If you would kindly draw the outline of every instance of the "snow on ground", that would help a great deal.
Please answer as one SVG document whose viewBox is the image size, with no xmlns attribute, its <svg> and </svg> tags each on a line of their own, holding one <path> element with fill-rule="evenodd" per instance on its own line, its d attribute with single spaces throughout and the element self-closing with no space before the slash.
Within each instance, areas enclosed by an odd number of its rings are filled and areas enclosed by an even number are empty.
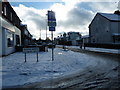
<svg viewBox="0 0 120 90">
<path fill-rule="evenodd" d="M 27 56 L 27 61 L 25 64 L 24 59 L 24 53 L 20 52 L 15 53 L 8 56 L 2 58 L 2 70 L 1 68 L 2 76 L 2 83 L 3 87 L 9 86 L 20 85 L 27 84 L 25 83 L 39 82 L 47 79 L 54 78 L 61 76 L 67 75 L 75 72 L 85 70 L 83 69 L 91 67 L 95 67 L 99 68 L 99 70 L 103 71 L 114 67 L 117 66 L 118 62 L 116 61 L 112 61 L 115 59 L 111 58 L 98 56 L 90 55 L 89 54 L 73 52 L 68 50 L 69 51 L 65 51 L 59 48 L 55 48 L 54 51 L 54 56 L 55 58 L 53 62 L 52 63 L 51 56 L 51 50 L 50 48 L 48 52 L 39 52 L 39 62 L 37 62 L 36 55 L 35 53 L 28 53 Z M 53 70 L 55 72 L 50 72 Z M 101 67 L 102 65 L 102 69 Z"/>
<path fill-rule="evenodd" d="M 102 52 L 111 53 L 120 54 L 120 49 L 112 49 L 100 48 L 87 47 L 85 47 L 85 50 L 92 51 Z M 71 48 L 76 48 L 80 49 L 80 46 L 65 46 Z M 60 45 L 59 45 L 57 46 L 62 46 Z M 84 48 L 84 47 L 83 46 L 83 48 Z"/>
</svg>

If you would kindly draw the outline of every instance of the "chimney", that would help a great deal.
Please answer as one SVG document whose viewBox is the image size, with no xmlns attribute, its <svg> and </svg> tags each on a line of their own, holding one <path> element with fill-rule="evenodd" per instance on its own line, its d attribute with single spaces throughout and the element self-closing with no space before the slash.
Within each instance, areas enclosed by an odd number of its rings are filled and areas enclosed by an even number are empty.
<svg viewBox="0 0 120 90">
<path fill-rule="evenodd" d="M 119 15 L 120 15 L 120 11 L 118 10 L 117 10 L 113 13 Z"/>
</svg>

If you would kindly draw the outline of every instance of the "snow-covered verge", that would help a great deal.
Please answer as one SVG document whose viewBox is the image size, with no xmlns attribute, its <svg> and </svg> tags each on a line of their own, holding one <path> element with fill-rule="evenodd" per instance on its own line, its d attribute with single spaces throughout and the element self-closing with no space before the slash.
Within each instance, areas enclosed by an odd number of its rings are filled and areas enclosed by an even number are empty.
<svg viewBox="0 0 120 90">
<path fill-rule="evenodd" d="M 94 67 L 100 68 L 98 69 L 102 71 L 108 70 L 117 66 L 118 66 L 118 61 L 115 61 L 114 58 L 106 57 L 91 55 L 83 53 L 79 53 L 70 51 L 65 51 L 59 48 L 55 48 L 54 51 L 54 56 L 55 58 L 53 62 L 52 63 L 51 56 L 51 50 L 50 48 L 48 52 L 39 52 L 39 62 L 36 62 L 36 54 L 34 53 L 28 53 L 27 56 L 27 61 L 25 64 L 24 59 L 24 53 L 20 52 L 15 53 L 8 56 L 2 58 L 2 68 L 0 72 L 2 72 L 2 86 L 5 87 L 18 85 L 22 85 L 28 83 L 44 81 L 44 80 L 63 76 L 70 74 L 75 72 L 84 70 L 86 68 L 91 67 L 95 68 Z M 95 69 L 96 71 L 98 70 L 96 69 Z M 52 72 L 53 71 L 55 72 Z"/>
<path fill-rule="evenodd" d="M 120 49 L 93 48 L 93 47 L 85 47 L 85 50 L 88 50 L 88 51 L 105 52 L 106 53 L 120 54 Z M 67 48 L 76 48 L 76 49 L 80 49 L 80 46 L 66 46 Z M 62 47 L 62 45 L 58 45 L 59 47 Z M 84 47 L 83 48 L 84 48 Z M 84 49 L 83 50 L 84 50 Z"/>
</svg>

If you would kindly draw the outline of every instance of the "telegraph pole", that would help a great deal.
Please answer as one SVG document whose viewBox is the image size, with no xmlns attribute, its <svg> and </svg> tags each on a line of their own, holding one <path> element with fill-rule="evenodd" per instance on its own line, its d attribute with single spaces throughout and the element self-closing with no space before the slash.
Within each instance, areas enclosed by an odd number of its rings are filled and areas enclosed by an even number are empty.
<svg viewBox="0 0 120 90">
<path fill-rule="evenodd" d="M 46 26 L 46 41 L 47 39 L 47 24 Z"/>
<path fill-rule="evenodd" d="M 41 38 L 41 28 L 40 30 L 40 40 Z"/>
<path fill-rule="evenodd" d="M 46 19 L 46 41 L 47 39 L 47 17 Z M 46 14 L 46 18 L 47 16 L 49 14 Z"/>
</svg>

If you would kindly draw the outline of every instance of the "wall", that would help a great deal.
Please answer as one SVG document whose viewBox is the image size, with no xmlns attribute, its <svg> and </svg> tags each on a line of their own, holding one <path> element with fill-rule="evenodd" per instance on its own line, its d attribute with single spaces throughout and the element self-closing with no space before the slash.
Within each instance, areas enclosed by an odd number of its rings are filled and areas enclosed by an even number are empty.
<svg viewBox="0 0 120 90">
<path fill-rule="evenodd" d="M 97 15 L 94 20 L 90 26 L 90 37 L 91 41 L 90 39 L 91 43 L 112 43 L 111 35 L 110 26 L 110 21 L 105 18 L 102 16 L 98 14 Z"/>
<path fill-rule="evenodd" d="M 13 47 L 8 47 L 7 44 L 7 32 L 9 31 L 13 33 L 15 36 L 15 30 L 13 25 L 8 22 L 7 21 L 7 20 L 0 17 L 2 22 L 2 36 L 1 34 L 2 38 L 2 55 L 7 55 L 15 51 L 15 46 L 14 48 L 15 44 Z M 14 41 L 15 43 L 15 38 Z"/>
<path fill-rule="evenodd" d="M 0 56 L 2 56 L 2 27 L 0 27 Z"/>
<path fill-rule="evenodd" d="M 6 29 L 5 31 L 3 27 L 2 28 L 2 55 L 5 55 L 6 47 L 5 40 L 6 42 L 5 38 L 6 34 L 5 36 Z"/>
<path fill-rule="evenodd" d="M 111 33 L 120 33 L 120 25 L 119 27 L 120 23 L 120 22 L 111 22 Z M 119 31 L 118 32 L 118 30 L 119 30 Z"/>
<path fill-rule="evenodd" d="M 14 27 L 16 36 L 17 35 L 19 35 L 20 41 L 20 46 L 21 44 L 21 30 L 19 29 L 15 26 Z M 16 40 L 16 37 L 15 38 Z M 16 46 L 16 43 L 15 44 Z"/>
</svg>

